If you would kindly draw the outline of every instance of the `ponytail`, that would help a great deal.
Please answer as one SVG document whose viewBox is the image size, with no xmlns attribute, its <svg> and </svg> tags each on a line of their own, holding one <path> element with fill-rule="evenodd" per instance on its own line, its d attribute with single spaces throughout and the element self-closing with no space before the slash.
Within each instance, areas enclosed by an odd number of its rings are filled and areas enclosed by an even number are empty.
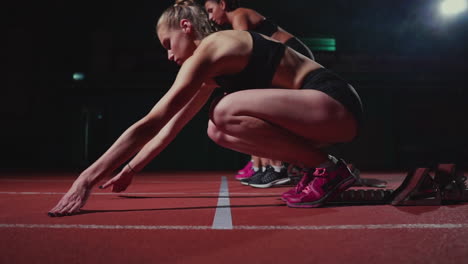
<svg viewBox="0 0 468 264">
<path fill-rule="evenodd" d="M 157 29 L 159 29 L 162 24 L 164 24 L 171 28 L 175 28 L 179 26 L 180 20 L 184 19 L 188 19 L 192 24 L 197 35 L 197 39 L 202 39 L 210 34 L 215 31 L 211 24 L 209 20 L 208 15 L 205 10 L 201 6 L 197 4 L 192 0 L 176 0 L 174 5 L 166 9 L 163 13 L 159 19 L 157 23 Z"/>
</svg>

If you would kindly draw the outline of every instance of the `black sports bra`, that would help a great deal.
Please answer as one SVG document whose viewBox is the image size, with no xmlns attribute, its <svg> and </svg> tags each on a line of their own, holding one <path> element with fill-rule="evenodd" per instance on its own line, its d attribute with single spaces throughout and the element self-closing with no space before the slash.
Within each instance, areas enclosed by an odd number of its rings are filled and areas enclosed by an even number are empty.
<svg viewBox="0 0 468 264">
<path fill-rule="evenodd" d="M 216 82 L 219 86 L 224 88 L 226 92 L 231 92 L 248 89 L 271 88 L 271 83 L 277 68 L 284 54 L 286 47 L 283 43 L 278 42 L 266 39 L 256 32 L 248 31 L 252 37 L 253 41 L 253 45 L 252 52 L 247 65 L 243 70 L 235 74 L 218 76 L 214 78 Z"/>
<path fill-rule="evenodd" d="M 251 30 L 270 37 L 278 30 L 278 25 L 276 24 L 272 21 L 268 19 L 264 19 L 263 21 L 258 24 L 256 28 L 255 28 Z"/>
</svg>

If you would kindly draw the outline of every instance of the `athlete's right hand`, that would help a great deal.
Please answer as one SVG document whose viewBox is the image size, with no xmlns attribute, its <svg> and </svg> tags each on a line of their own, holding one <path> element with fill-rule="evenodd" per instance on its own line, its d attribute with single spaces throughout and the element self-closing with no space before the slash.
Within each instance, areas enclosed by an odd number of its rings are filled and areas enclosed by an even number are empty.
<svg viewBox="0 0 468 264">
<path fill-rule="evenodd" d="M 52 217 L 60 216 L 71 215 L 80 211 L 80 210 L 85 204 L 91 192 L 91 186 L 84 181 L 80 180 L 76 180 L 68 191 L 61 199 L 56 206 L 49 211 L 48 215 Z"/>
</svg>

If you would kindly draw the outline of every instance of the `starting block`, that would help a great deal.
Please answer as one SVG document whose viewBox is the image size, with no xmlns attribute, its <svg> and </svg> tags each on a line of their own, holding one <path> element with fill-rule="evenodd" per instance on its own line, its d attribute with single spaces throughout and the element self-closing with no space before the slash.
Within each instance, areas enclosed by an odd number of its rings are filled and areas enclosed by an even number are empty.
<svg viewBox="0 0 468 264">
<path fill-rule="evenodd" d="M 348 164 L 348 166 L 349 170 L 353 173 L 356 179 L 356 183 L 352 186 L 360 186 L 369 187 L 380 188 L 384 188 L 387 186 L 387 182 L 385 181 L 373 178 L 361 178 L 360 175 L 360 171 L 352 164 Z"/>
<path fill-rule="evenodd" d="M 328 203 L 335 204 L 347 204 L 370 205 L 388 204 L 391 201 L 393 190 L 389 189 L 384 190 L 382 189 L 374 189 L 364 190 L 347 190 L 339 194 L 331 199 Z"/>
<path fill-rule="evenodd" d="M 451 204 L 463 202 L 468 202 L 468 190 L 465 184 L 466 178 L 461 171 L 457 171 L 455 164 L 439 164 L 435 170 L 435 174 L 434 177 L 431 176 L 428 169 L 417 169 L 415 173 L 411 177 L 407 177 L 403 183 L 395 192 L 396 194 L 391 203 L 393 205 L 436 205 Z"/>
<path fill-rule="evenodd" d="M 392 205 L 441 205 L 441 196 L 439 187 L 429 173 L 430 170 L 427 168 L 419 168 L 409 173 L 401 185 L 395 190 L 395 194 L 391 202 Z"/>
<path fill-rule="evenodd" d="M 390 204 L 396 206 L 413 206 L 417 205 L 422 206 L 450 204 L 468 202 L 468 190 L 465 183 L 466 178 L 461 171 L 457 171 L 455 164 L 438 164 L 433 177 L 429 168 L 418 168 L 409 172 L 400 186 L 396 190 L 388 189 L 347 190 L 332 198 L 328 203 L 335 204 L 359 204 L 363 205 Z"/>
<path fill-rule="evenodd" d="M 435 176 L 435 182 L 439 184 L 443 204 L 451 204 L 461 202 L 468 202 L 468 190 L 465 182 L 467 178 L 464 176 L 462 171 L 457 171 L 454 164 L 439 164 Z"/>
</svg>

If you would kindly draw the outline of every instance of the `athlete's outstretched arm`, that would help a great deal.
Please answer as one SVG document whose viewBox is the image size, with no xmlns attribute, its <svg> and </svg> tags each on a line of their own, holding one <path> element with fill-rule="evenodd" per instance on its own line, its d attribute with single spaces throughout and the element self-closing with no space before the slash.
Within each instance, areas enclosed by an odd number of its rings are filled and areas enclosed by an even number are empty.
<svg viewBox="0 0 468 264">
<path fill-rule="evenodd" d="M 207 101 L 215 87 L 211 87 L 204 85 L 202 87 L 187 105 L 180 110 L 161 130 L 152 140 L 148 142 L 130 162 L 115 176 L 100 187 L 101 188 L 106 188 L 112 185 L 112 192 L 120 192 L 125 191 L 130 184 L 135 174 L 142 169 L 163 150 L 176 136 L 183 128 L 203 106 Z"/>
<path fill-rule="evenodd" d="M 83 207 L 90 193 L 92 187 L 98 182 L 109 175 L 116 169 L 138 152 L 146 144 L 159 133 L 162 128 L 191 100 L 200 89 L 209 69 L 209 63 L 208 58 L 195 54 L 187 59 L 181 68 L 173 85 L 169 90 L 145 117 L 138 121 L 125 131 L 109 149 L 95 162 L 88 168 L 82 172 L 56 206 L 49 211 L 49 216 L 58 216 L 70 214 L 77 212 Z"/>
</svg>

